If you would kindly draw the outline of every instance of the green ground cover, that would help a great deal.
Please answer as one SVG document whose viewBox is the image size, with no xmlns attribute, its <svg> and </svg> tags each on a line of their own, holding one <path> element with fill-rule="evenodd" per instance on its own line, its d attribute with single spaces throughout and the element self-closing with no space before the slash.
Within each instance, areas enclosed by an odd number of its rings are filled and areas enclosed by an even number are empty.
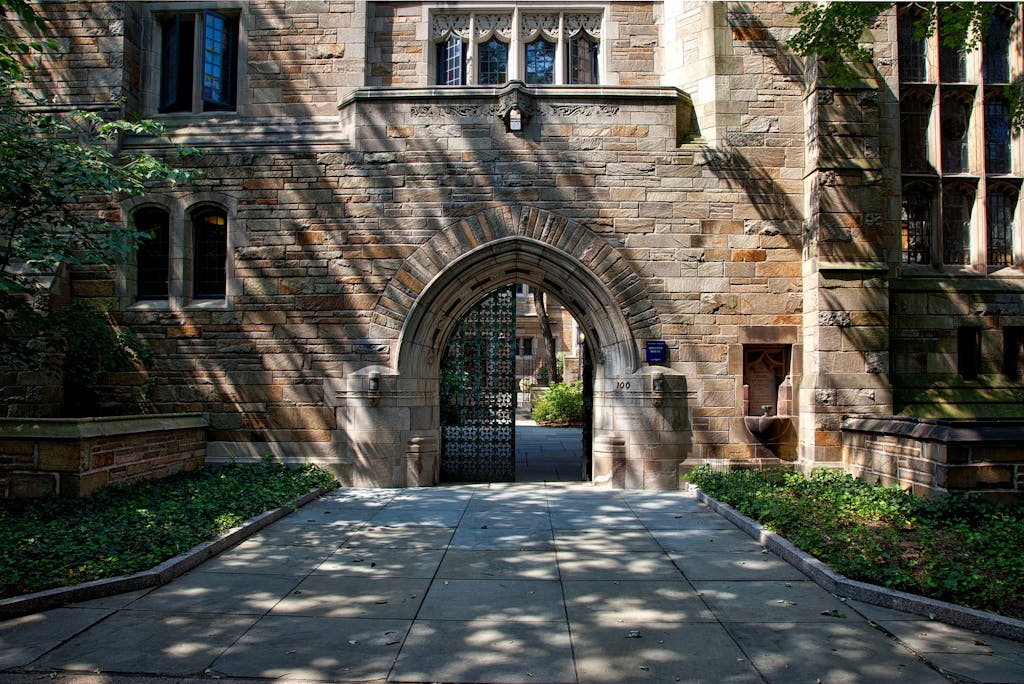
<svg viewBox="0 0 1024 684">
<path fill-rule="evenodd" d="M 818 469 L 809 477 L 781 470 L 714 472 L 702 465 L 686 477 L 709 495 L 728 504 L 791 541 L 847 577 L 1017 618 L 1024 618 L 1024 506 L 992 503 L 973 496 L 949 495 L 933 499 L 918 498 L 900 490 L 868 485 L 838 470 Z"/>
<path fill-rule="evenodd" d="M 315 466 L 290 467 L 266 461 L 256 464 L 211 465 L 164 479 L 105 488 L 87 497 L 76 499 L 49 498 L 36 500 L 0 502 L 0 598 L 146 570 L 258 514 L 280 506 L 317 487 L 334 487 L 334 476 Z"/>
</svg>

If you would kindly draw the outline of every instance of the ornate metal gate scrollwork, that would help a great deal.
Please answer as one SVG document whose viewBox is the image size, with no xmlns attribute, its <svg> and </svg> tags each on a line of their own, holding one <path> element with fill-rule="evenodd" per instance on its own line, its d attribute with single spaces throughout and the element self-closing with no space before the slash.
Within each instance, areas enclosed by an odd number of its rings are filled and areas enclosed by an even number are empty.
<svg viewBox="0 0 1024 684">
<path fill-rule="evenodd" d="M 514 286 L 506 286 L 489 293 L 462 318 L 446 344 L 441 371 L 441 443 L 440 476 L 442 481 L 475 482 L 515 481 L 515 377 L 514 350 L 516 313 Z"/>
</svg>

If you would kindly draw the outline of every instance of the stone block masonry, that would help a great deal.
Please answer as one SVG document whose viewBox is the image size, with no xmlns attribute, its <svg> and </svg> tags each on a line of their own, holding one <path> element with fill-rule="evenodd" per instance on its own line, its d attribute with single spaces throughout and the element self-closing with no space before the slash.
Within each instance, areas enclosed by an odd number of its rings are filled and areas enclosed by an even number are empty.
<svg viewBox="0 0 1024 684">
<path fill-rule="evenodd" d="M 106 485 L 163 477 L 203 465 L 206 453 L 206 419 L 199 415 L 173 414 L 79 419 L 0 419 L 0 498 L 29 498 L 48 495 L 71 497 L 85 496 Z"/>
</svg>

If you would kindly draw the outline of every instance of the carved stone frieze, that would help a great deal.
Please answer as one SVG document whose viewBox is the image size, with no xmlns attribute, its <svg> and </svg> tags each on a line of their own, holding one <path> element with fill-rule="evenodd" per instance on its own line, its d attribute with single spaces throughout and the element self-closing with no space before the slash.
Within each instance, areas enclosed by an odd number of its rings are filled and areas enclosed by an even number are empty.
<svg viewBox="0 0 1024 684">
<path fill-rule="evenodd" d="M 452 34 L 458 35 L 464 38 L 470 38 L 470 14 L 434 14 L 432 24 L 432 35 L 435 40 L 443 39 Z"/>
<path fill-rule="evenodd" d="M 586 105 L 574 104 L 572 105 L 547 105 L 546 108 L 549 113 L 557 116 L 566 117 L 577 116 L 592 117 L 596 116 L 605 117 L 611 117 L 617 115 L 619 111 L 619 105 Z"/>
<path fill-rule="evenodd" d="M 520 25 L 520 34 L 524 39 L 533 37 L 538 33 L 543 33 L 548 38 L 554 40 L 557 36 L 559 25 L 559 14 L 525 14 L 521 16 Z"/>
<path fill-rule="evenodd" d="M 491 33 L 499 35 L 507 39 L 511 39 L 512 35 L 512 18 L 511 14 L 487 13 L 489 14 L 475 14 L 474 19 L 476 36 L 480 38 L 484 37 Z"/>
<path fill-rule="evenodd" d="M 410 108 L 411 115 L 417 118 L 452 117 L 478 117 L 484 115 L 484 110 L 482 106 L 478 105 L 417 105 Z"/>
<path fill-rule="evenodd" d="M 602 18 L 600 14 L 581 13 L 566 13 L 564 16 L 564 28 L 567 35 L 572 36 L 576 35 L 581 29 L 593 37 L 600 37 L 601 31 L 601 20 Z"/>
</svg>

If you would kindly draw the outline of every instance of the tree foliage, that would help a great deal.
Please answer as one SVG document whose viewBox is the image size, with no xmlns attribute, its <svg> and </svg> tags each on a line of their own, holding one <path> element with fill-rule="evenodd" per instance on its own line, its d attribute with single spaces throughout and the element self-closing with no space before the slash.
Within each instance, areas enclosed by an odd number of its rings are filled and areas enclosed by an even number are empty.
<svg viewBox="0 0 1024 684">
<path fill-rule="evenodd" d="M 50 40 L 25 40 L 13 29 L 12 17 L 22 30 L 37 33 L 46 31 L 46 23 L 25 0 L 0 0 L 0 8 L 8 16 L 0 28 L 0 294 L 31 292 L 35 283 L 25 272 L 52 272 L 59 264 L 110 263 L 125 255 L 142 235 L 127 225 L 106 220 L 99 212 L 84 209 L 91 200 L 118 199 L 143 194 L 152 184 L 185 181 L 195 176 L 192 171 L 176 168 L 166 161 L 146 154 L 121 154 L 117 146 L 122 135 L 161 136 L 164 130 L 152 121 L 130 121 L 83 112 L 47 113 L 31 97 L 24 83 L 33 73 L 28 60 L 33 53 L 54 47 Z M 180 149 L 178 154 L 193 155 L 193 150 Z"/>
<path fill-rule="evenodd" d="M 884 2 L 865 2 L 837 1 L 824 3 L 802 2 L 793 10 L 798 19 L 798 31 L 788 42 L 789 47 L 804 57 L 817 57 L 820 65 L 834 83 L 841 87 L 851 85 L 857 81 L 859 67 L 870 66 L 873 54 L 864 41 L 865 33 L 892 4 Z M 991 2 L 939 2 L 921 4 L 922 15 L 914 24 L 915 37 L 920 38 L 931 36 L 941 25 L 941 40 L 946 47 L 965 51 L 974 50 L 980 45 L 998 5 Z M 1007 96 L 1011 104 L 1011 123 L 1015 129 L 1024 128 L 1024 109 L 1021 105 L 1024 80 L 1019 78 L 1008 87 Z"/>
</svg>

